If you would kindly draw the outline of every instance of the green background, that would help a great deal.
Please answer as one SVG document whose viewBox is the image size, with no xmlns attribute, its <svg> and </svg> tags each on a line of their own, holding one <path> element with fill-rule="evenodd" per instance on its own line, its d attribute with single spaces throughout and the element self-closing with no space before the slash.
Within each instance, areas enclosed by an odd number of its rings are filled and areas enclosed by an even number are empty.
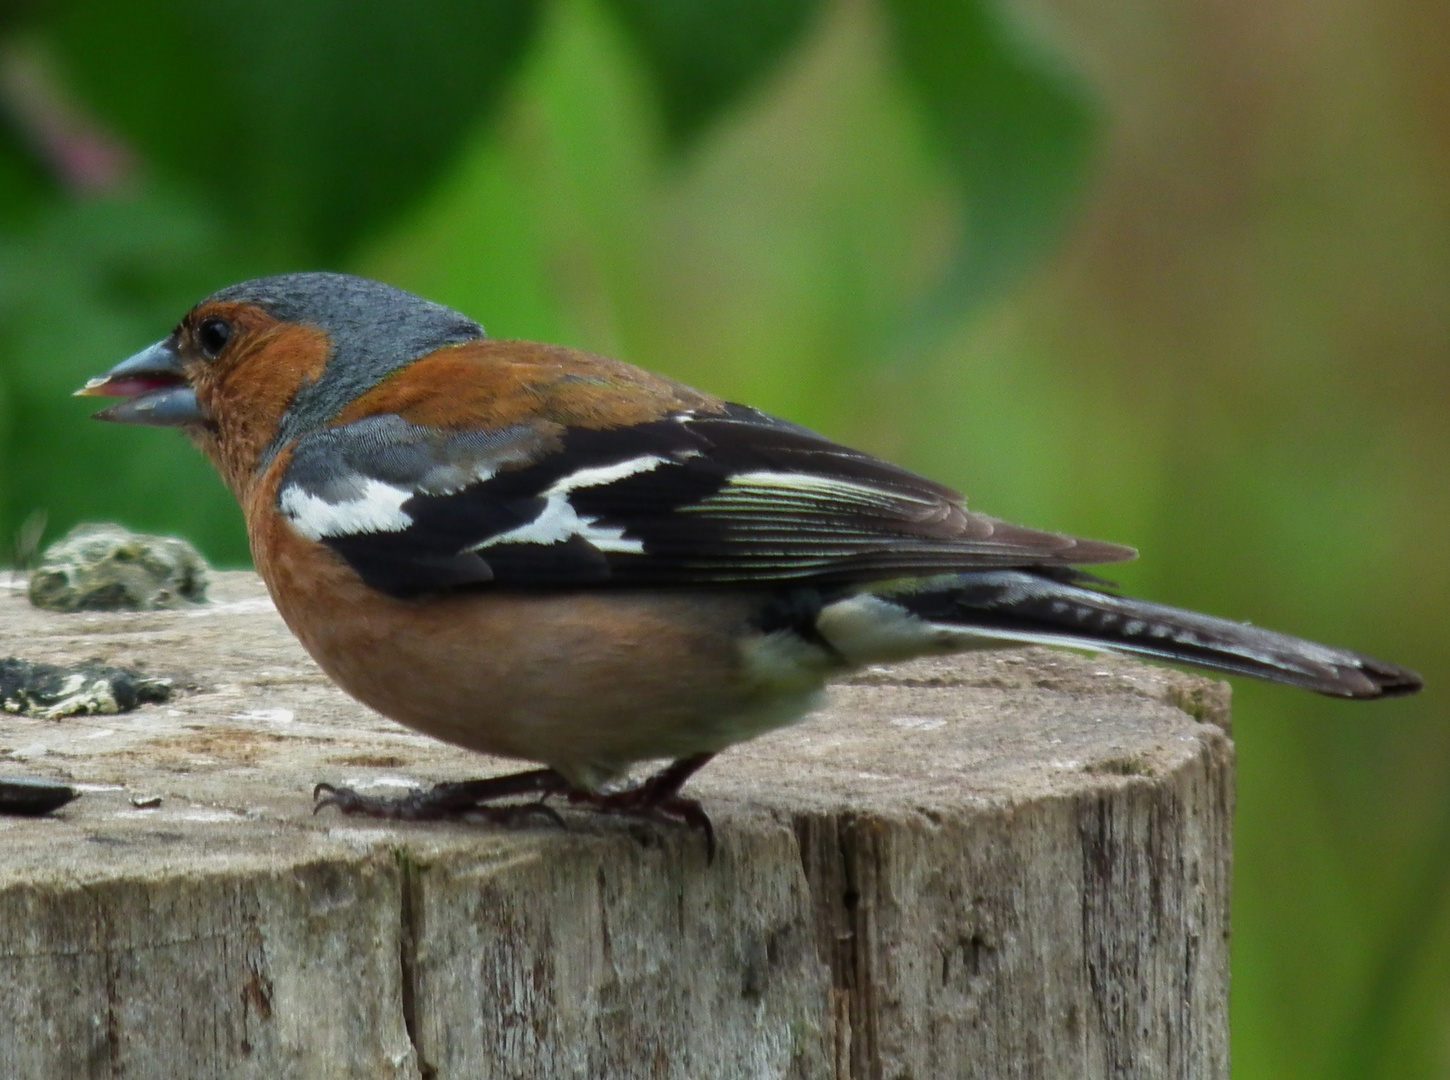
<svg viewBox="0 0 1450 1080">
<path fill-rule="evenodd" d="M 93 425 L 71 389 L 164 332 L 198 298 L 237 279 L 290 269 L 337 268 L 373 275 L 463 309 L 499 337 L 543 338 L 609 353 L 791 418 L 959 486 L 977 508 L 1026 523 L 1135 544 L 1145 557 L 1113 574 L 1132 592 L 1364 649 L 1421 669 L 1431 685 L 1419 698 L 1358 707 L 1258 684 L 1235 686 L 1239 773 L 1232 988 L 1236 1077 L 1450 1077 L 1450 622 L 1450 68 L 1450 12 L 1419 2 L 1023 0 L 997 8 L 969 0 L 441 0 L 36 0 L 0 10 L 0 551 L 93 519 L 186 535 L 223 566 L 247 560 L 240 515 L 210 470 L 174 433 Z"/>
</svg>

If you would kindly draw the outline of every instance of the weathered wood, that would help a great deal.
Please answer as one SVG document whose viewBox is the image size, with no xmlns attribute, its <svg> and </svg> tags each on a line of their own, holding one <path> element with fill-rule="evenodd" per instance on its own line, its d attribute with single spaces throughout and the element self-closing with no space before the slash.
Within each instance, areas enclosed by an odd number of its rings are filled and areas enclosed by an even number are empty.
<svg viewBox="0 0 1450 1080">
<path fill-rule="evenodd" d="M 840 687 L 821 716 L 724 754 L 692 783 L 718 824 L 721 854 L 708 866 L 698 834 L 565 812 L 569 829 L 374 823 L 309 812 L 317 780 L 380 785 L 453 779 L 512 767 L 437 744 L 368 713 L 328 685 L 289 637 L 252 575 L 219 574 L 214 603 L 194 611 L 57 615 L 31 610 L 18 589 L 0 590 L 0 656 L 145 667 L 188 688 L 175 702 L 119 716 L 0 720 L 0 774 L 64 778 L 93 787 L 52 819 L 0 819 L 0 1077 L 437 1077 L 659 1078 L 1227 1077 L 1228 921 L 1232 779 L 1226 687 L 1164 670 L 1052 652 L 989 653 L 868 672 Z M 136 809 L 131 800 L 160 795 L 158 809 Z"/>
</svg>

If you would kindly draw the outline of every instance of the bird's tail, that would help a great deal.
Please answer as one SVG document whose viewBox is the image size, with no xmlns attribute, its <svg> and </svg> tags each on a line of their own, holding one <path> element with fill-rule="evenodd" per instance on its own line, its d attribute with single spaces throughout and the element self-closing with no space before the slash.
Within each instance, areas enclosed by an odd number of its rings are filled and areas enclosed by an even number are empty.
<svg viewBox="0 0 1450 1080">
<path fill-rule="evenodd" d="M 1332 696 L 1365 699 L 1414 693 L 1423 683 L 1415 672 L 1371 657 L 1212 616 L 1112 595 L 1048 572 L 993 570 L 962 573 L 918 582 L 890 584 L 878 591 L 858 593 L 826 605 L 817 616 L 817 632 L 852 663 L 881 662 L 929 652 L 983 647 L 1010 641 L 1116 651 L 1288 684 Z"/>
</svg>

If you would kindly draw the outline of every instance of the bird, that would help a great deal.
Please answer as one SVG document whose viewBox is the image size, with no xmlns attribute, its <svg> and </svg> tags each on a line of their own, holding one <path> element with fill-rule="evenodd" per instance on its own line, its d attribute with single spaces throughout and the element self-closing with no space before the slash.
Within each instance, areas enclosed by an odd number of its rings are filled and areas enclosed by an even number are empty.
<svg viewBox="0 0 1450 1080">
<path fill-rule="evenodd" d="M 468 316 L 386 284 L 335 272 L 298 272 L 251 280 L 218 291 L 192 308 L 168 336 L 88 382 L 77 394 L 124 399 L 94 415 L 104 421 L 181 429 L 214 465 L 243 508 L 253 560 L 285 622 L 325 673 L 349 695 L 396 722 L 460 747 L 535 764 L 525 772 L 432 786 L 389 799 L 319 783 L 314 808 L 406 819 L 546 813 L 550 795 L 610 813 L 678 820 L 714 836 L 707 813 L 681 789 L 708 760 L 731 745 L 803 719 L 821 703 L 827 683 L 855 668 L 977 648 L 1031 643 L 1115 651 L 1362 700 L 1417 692 L 1421 676 L 1395 664 L 1226 619 L 1124 597 L 1083 568 L 1135 558 L 1133 548 L 1018 526 L 972 510 L 955 490 L 787 421 L 611 359 L 556 345 L 492 339 Z M 631 768 L 655 760 L 669 763 L 640 783 L 628 783 Z"/>
</svg>

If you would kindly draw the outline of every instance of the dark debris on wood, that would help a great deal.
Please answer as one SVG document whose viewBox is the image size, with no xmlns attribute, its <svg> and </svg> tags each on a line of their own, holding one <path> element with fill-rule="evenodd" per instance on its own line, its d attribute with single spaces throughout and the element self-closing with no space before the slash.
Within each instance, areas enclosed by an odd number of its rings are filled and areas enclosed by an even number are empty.
<svg viewBox="0 0 1450 1080">
<path fill-rule="evenodd" d="M 0 711 L 49 719 L 78 715 L 109 714 L 127 712 L 143 704 L 164 703 L 172 697 L 172 681 L 129 670 L 93 663 L 69 667 L 8 657 L 0 659 Z"/>
<path fill-rule="evenodd" d="M 0 814 L 15 816 L 41 816 L 64 806 L 79 796 L 80 792 L 69 785 L 51 781 L 20 777 L 0 777 Z"/>
</svg>

